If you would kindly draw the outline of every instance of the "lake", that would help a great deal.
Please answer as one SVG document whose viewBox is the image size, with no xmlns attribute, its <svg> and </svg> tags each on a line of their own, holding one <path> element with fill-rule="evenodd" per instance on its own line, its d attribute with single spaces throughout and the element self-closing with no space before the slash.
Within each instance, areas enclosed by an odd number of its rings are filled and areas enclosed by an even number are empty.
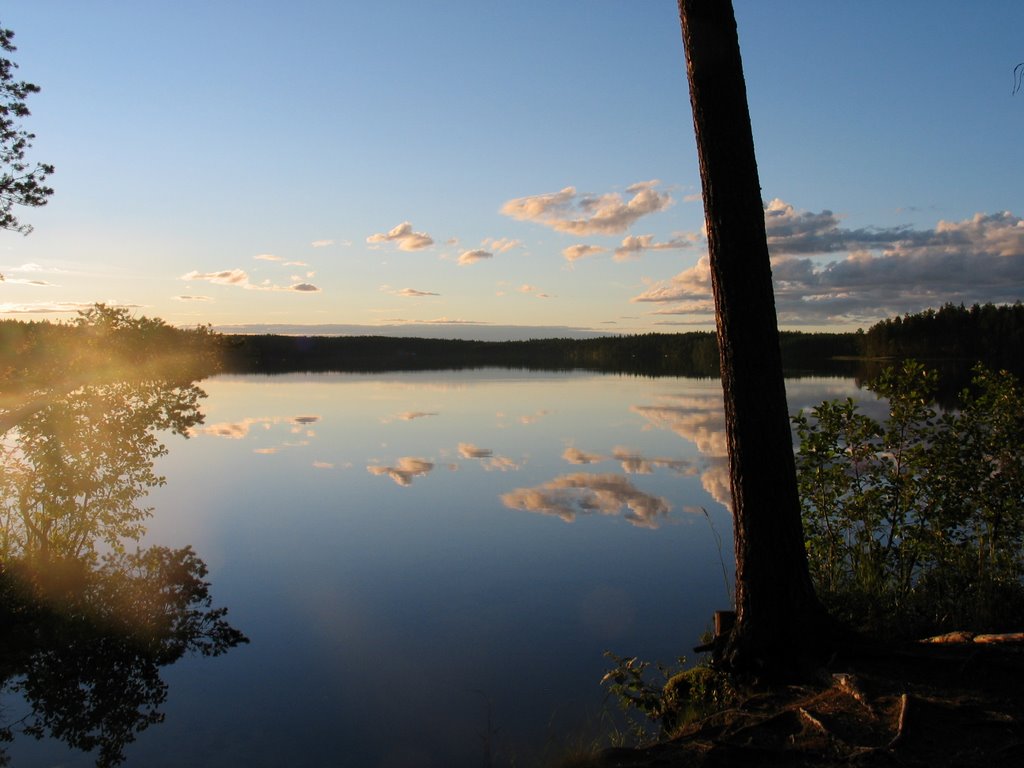
<svg viewBox="0 0 1024 768">
<path fill-rule="evenodd" d="M 228 608 L 227 621 L 250 639 L 215 657 L 187 653 L 158 670 L 167 692 L 158 709 L 165 716 L 124 747 L 127 765 L 438 767 L 528 764 L 592 740 L 608 727 L 609 702 L 598 682 L 611 665 L 603 652 L 671 663 L 698 643 L 715 610 L 731 607 L 723 567 L 732 579 L 728 478 L 720 383 L 716 380 L 494 370 L 414 373 L 221 376 L 201 381 L 203 422 L 189 425 L 186 436 L 161 431 L 168 452 L 155 458 L 154 471 L 167 479 L 136 504 L 154 509 L 139 540 L 142 547 L 190 548 L 205 563 L 213 606 Z M 3 746 L 14 766 L 92 766 L 96 755 L 18 733 L 17 723 L 32 710 L 8 679 L 0 705 L 15 740 Z M 836 397 L 865 397 L 851 378 L 788 379 L 790 411 Z M 105 434 L 110 419 L 94 413 L 96 434 Z M 17 429 L 7 435 L 9 463 Z"/>
</svg>

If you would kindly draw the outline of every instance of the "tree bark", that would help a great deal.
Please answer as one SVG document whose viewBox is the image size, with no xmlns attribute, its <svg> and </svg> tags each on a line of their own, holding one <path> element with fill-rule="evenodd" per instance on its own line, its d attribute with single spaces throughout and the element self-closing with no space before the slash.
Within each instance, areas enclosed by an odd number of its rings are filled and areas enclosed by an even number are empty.
<svg viewBox="0 0 1024 768">
<path fill-rule="evenodd" d="M 736 566 L 736 623 L 717 661 L 735 672 L 760 678 L 781 679 L 794 677 L 821 643 L 825 618 L 809 578 L 803 535 L 763 208 L 732 0 L 678 0 L 702 184 L 724 398 L 732 496 Z"/>
</svg>

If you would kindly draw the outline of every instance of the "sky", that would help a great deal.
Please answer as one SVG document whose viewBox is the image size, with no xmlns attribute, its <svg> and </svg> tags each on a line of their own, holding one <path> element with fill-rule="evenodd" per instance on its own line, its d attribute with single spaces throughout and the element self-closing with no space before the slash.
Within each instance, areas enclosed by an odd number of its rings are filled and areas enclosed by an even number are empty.
<svg viewBox="0 0 1024 768">
<path fill-rule="evenodd" d="M 49 205 L 19 212 L 33 233 L 0 232 L 0 318 L 66 320 L 97 301 L 184 326 L 314 325 L 376 330 L 441 328 L 474 339 L 489 329 L 615 333 L 677 332 L 714 327 L 700 185 L 677 8 L 674 0 L 467 0 L 346 2 L 342 0 L 6 0 L 0 24 L 14 31 L 19 76 L 40 86 L 23 125 L 37 135 L 29 159 L 56 165 Z M 734 0 L 758 161 L 781 328 L 852 331 L 883 318 L 952 303 L 1024 300 L 1024 91 L 1014 94 L 1014 67 L 1024 60 L 1024 4 L 1018 0 L 863 2 Z"/>
</svg>

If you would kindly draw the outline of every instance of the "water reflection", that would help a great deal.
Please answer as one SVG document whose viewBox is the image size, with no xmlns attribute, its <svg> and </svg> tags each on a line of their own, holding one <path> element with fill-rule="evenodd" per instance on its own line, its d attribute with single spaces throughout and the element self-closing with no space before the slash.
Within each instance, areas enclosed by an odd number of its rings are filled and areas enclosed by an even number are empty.
<svg viewBox="0 0 1024 768">
<path fill-rule="evenodd" d="M 510 508 L 556 516 L 568 523 L 574 522 L 578 515 L 621 515 L 632 525 L 655 529 L 671 510 L 671 504 L 664 498 L 641 491 L 625 476 L 613 474 L 572 473 L 560 476 L 538 487 L 517 489 L 501 496 L 502 502 Z"/>
<path fill-rule="evenodd" d="M 214 657 L 248 640 L 225 620 L 226 608 L 212 608 L 206 566 L 191 548 L 127 548 L 141 537 L 152 510 L 139 502 L 165 479 L 154 472 L 154 461 L 168 452 L 159 433 L 185 434 L 203 420 L 198 401 L 205 395 L 198 387 L 159 381 L 131 381 L 87 386 L 55 398 L 21 418 L 0 439 L 0 632 L 0 690 L 8 701 L 20 698 L 22 704 L 5 706 L 0 723 L 0 739 L 11 742 L 18 734 L 59 739 L 72 748 L 96 753 L 98 766 L 121 763 L 126 745 L 148 726 L 161 721 L 167 689 L 159 670 L 191 652 Z"/>
<path fill-rule="evenodd" d="M 206 435 L 234 440 L 245 440 L 255 431 L 260 430 L 268 432 L 278 425 L 284 425 L 288 434 L 300 437 L 281 441 L 275 445 L 253 449 L 255 453 L 274 454 L 285 448 L 304 446 L 309 444 L 309 440 L 316 436 L 316 432 L 310 427 L 320 421 L 320 415 L 301 415 L 297 416 L 271 418 L 261 417 L 248 417 L 234 422 L 220 422 L 207 425 L 189 427 L 187 431 L 188 436 Z"/>
<path fill-rule="evenodd" d="M 412 421 L 416 419 L 439 416 L 439 412 L 409 411 L 399 413 L 381 420 L 383 423 L 388 423 L 395 420 L 408 421 Z"/>
<path fill-rule="evenodd" d="M 720 393 L 702 395 L 663 395 L 655 405 L 634 405 L 631 410 L 645 418 L 652 427 L 669 430 L 695 445 L 702 457 L 701 482 L 703 487 L 713 499 L 731 510 L 731 496 L 728 463 L 728 453 L 724 414 Z"/>
<path fill-rule="evenodd" d="M 401 457 L 394 466 L 388 466 L 373 464 L 368 465 L 367 469 L 371 474 L 388 476 L 397 484 L 401 486 L 410 486 L 414 478 L 424 476 L 434 469 L 434 463 L 423 458 L 411 457 Z"/>
<path fill-rule="evenodd" d="M 520 469 L 521 464 L 512 458 L 495 454 L 492 449 L 479 447 L 471 443 L 459 443 L 458 450 L 460 458 L 476 460 L 485 471 L 515 471 Z"/>
<path fill-rule="evenodd" d="M 611 460 L 619 462 L 623 470 L 629 474 L 652 474 L 656 468 L 666 468 L 678 475 L 692 475 L 699 471 L 691 460 L 662 457 L 649 457 L 640 452 L 623 447 L 617 445 L 608 456 L 598 453 L 594 453 L 583 451 L 574 447 L 566 448 L 561 457 L 572 464 L 583 465 L 595 464 Z"/>
<path fill-rule="evenodd" d="M 731 494 L 728 461 L 728 448 L 721 394 L 717 390 L 704 393 L 662 394 L 654 404 L 634 405 L 630 410 L 644 418 L 652 428 L 667 430 L 694 444 L 701 456 L 700 474 L 702 487 L 716 501 L 731 512 Z M 810 407 L 826 399 L 863 396 L 857 384 L 851 380 L 806 378 L 787 380 L 788 406 L 791 413 Z M 865 405 L 868 412 L 873 412 L 879 406 L 868 401 Z"/>
<path fill-rule="evenodd" d="M 729 502 L 727 454 L 720 394 L 710 392 L 706 395 L 662 393 L 655 405 L 635 404 L 628 409 L 646 420 L 647 428 L 668 429 L 695 445 L 701 460 L 652 455 L 622 446 L 616 446 L 606 453 L 584 450 L 570 444 L 560 457 L 572 465 L 595 465 L 610 461 L 618 462 L 625 475 L 606 473 L 572 473 L 559 476 L 539 486 L 518 489 L 501 495 L 501 501 L 510 508 L 555 516 L 569 523 L 584 515 L 621 516 L 633 526 L 655 529 L 669 517 L 673 507 L 666 498 L 641 491 L 626 475 L 651 475 L 660 467 L 678 476 L 701 475 L 702 485 L 713 498 L 726 506 Z M 683 507 L 689 511 L 695 511 L 695 507 Z"/>
<path fill-rule="evenodd" d="M 149 525 L 155 541 L 191 542 L 218 567 L 217 588 L 259 642 L 215 665 L 175 665 L 167 722 L 131 750 L 131 758 L 145 765 L 433 765 L 460 768 L 485 764 L 481 733 L 489 733 L 493 765 L 543 765 L 531 753 L 560 737 L 573 738 L 587 715 L 597 727 L 604 694 L 597 682 L 606 670 L 603 650 L 668 661 L 690 646 L 728 599 L 721 577 L 722 558 L 707 520 L 688 511 L 705 507 L 716 529 L 728 540 L 730 517 L 706 491 L 726 461 L 718 381 L 484 371 L 433 374 L 221 377 L 204 382 L 209 426 L 192 426 L 195 437 L 157 466 L 172 479 L 151 498 L 162 514 Z M 232 439 L 217 425 L 248 425 L 245 439 Z M 277 447 L 275 456 L 254 453 Z"/>
<path fill-rule="evenodd" d="M 469 459 L 481 459 L 493 457 L 493 450 L 479 447 L 471 443 L 460 443 L 458 447 L 458 452 L 461 457 Z"/>
</svg>

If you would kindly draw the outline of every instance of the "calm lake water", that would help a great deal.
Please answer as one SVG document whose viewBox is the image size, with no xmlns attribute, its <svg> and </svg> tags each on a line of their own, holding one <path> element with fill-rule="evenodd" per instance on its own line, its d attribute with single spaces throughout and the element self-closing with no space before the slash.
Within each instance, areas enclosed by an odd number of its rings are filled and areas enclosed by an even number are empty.
<svg viewBox="0 0 1024 768">
<path fill-rule="evenodd" d="M 722 561 L 731 574 L 731 533 L 720 383 L 716 380 L 489 371 L 220 377 L 202 381 L 204 422 L 191 428 L 190 437 L 162 434 L 169 451 L 154 467 L 167 481 L 139 503 L 153 507 L 141 545 L 191 548 L 208 565 L 213 605 L 228 607 L 227 620 L 251 640 L 215 658 L 188 655 L 160 670 L 168 689 L 163 722 L 146 728 L 125 750 L 128 765 L 437 767 L 527 764 L 600 732 L 606 700 L 598 682 L 609 666 L 604 651 L 669 662 L 690 651 L 716 610 L 729 606 Z M 95 755 L 16 733 L 4 747 L 15 766 L 81 766 L 95 764 Z M 788 381 L 790 411 L 834 397 L 865 397 L 851 379 L 821 378 Z M 24 716 L 28 705 L 9 691 L 0 702 L 5 726 Z"/>
</svg>

